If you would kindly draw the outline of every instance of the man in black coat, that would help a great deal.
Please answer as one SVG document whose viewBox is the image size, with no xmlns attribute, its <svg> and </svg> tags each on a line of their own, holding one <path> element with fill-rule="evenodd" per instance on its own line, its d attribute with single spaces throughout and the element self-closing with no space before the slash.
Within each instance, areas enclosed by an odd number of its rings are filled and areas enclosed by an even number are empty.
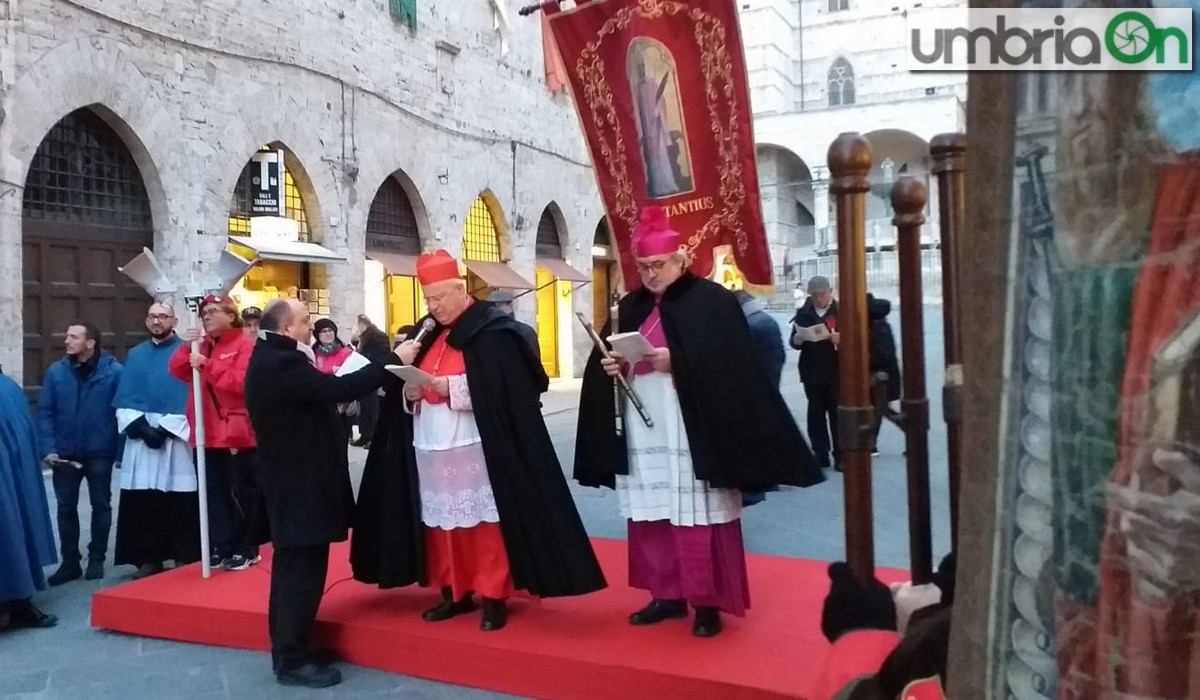
<svg viewBox="0 0 1200 700">
<path fill-rule="evenodd" d="M 870 371 L 872 378 L 879 374 L 886 374 L 884 384 L 887 402 L 891 403 L 901 400 L 901 376 L 894 333 L 887 319 L 891 309 L 891 304 L 889 300 L 875 297 L 868 292 L 867 299 L 867 308 L 870 321 L 869 338 Z M 876 419 L 875 432 L 876 442 L 883 423 L 882 415 L 877 415 Z"/>
<path fill-rule="evenodd" d="M 360 314 L 357 318 L 352 340 L 356 342 L 356 350 L 374 363 L 390 355 L 391 343 L 387 334 L 376 326 L 366 314 Z M 359 403 L 359 414 L 357 420 L 359 428 L 359 438 L 350 444 L 365 448 L 369 446 L 373 438 L 379 415 L 380 399 L 376 391 L 371 391 L 358 398 Z"/>
<path fill-rule="evenodd" d="M 815 276 L 808 281 L 809 297 L 793 318 L 790 345 L 800 351 L 798 364 L 800 377 L 807 399 L 807 428 L 814 452 L 823 467 L 829 467 L 831 451 L 835 469 L 841 472 L 841 452 L 838 442 L 838 394 L 839 372 L 838 347 L 840 336 L 836 329 L 838 306 L 829 280 L 822 276 Z M 828 336 L 818 340 L 807 339 L 800 330 L 823 325 L 829 330 Z"/>
<path fill-rule="evenodd" d="M 379 362 L 342 377 L 324 374 L 314 367 L 309 311 L 297 300 L 279 299 L 268 304 L 259 323 L 265 333 L 256 343 L 246 377 L 246 404 L 258 442 L 258 462 L 274 546 L 270 585 L 269 622 L 274 670 L 279 684 L 326 688 L 341 681 L 340 672 L 315 655 L 310 638 L 326 580 L 330 543 L 346 540 L 354 503 L 344 437 L 335 405 L 379 389 L 388 373 Z"/>
<path fill-rule="evenodd" d="M 495 631 L 507 624 L 507 595 L 520 589 L 540 598 L 579 595 L 602 589 L 607 584 L 575 506 L 539 407 L 539 396 L 548 389 L 547 375 L 514 320 L 489 302 L 472 300 L 458 272 L 458 263 L 443 250 L 419 258 L 417 271 L 429 309 L 433 330 L 396 348 L 400 359 L 433 377 L 425 386 L 405 383 L 389 386 L 382 405 L 380 425 L 365 466 L 352 537 L 351 558 L 355 579 L 387 588 L 416 584 L 441 588 L 442 601 L 423 614 L 425 621 L 438 622 L 475 610 L 474 593 L 483 597 L 482 631 Z"/>
<path fill-rule="evenodd" d="M 742 492 L 766 490 L 778 485 L 812 486 L 825 479 L 769 372 L 757 359 L 748 323 L 734 295 L 717 283 L 689 274 L 681 234 L 668 228 L 665 210 L 648 206 L 635 232 L 634 248 L 641 286 L 618 302 L 618 332 L 641 335 L 653 351 L 630 366 L 620 358 L 604 359 L 594 350 L 584 372 L 573 475 L 582 486 L 614 488 L 628 528 L 629 584 L 650 592 L 651 603 L 629 616 L 632 625 L 646 625 L 686 616 L 688 604 L 697 610 L 691 633 L 708 638 L 721 632 L 720 612 L 741 616 L 750 605 L 741 527 Z M 618 435 L 615 419 L 614 376 L 627 374 L 654 425 L 648 427 L 632 407 L 625 408 L 624 430 Z"/>
</svg>

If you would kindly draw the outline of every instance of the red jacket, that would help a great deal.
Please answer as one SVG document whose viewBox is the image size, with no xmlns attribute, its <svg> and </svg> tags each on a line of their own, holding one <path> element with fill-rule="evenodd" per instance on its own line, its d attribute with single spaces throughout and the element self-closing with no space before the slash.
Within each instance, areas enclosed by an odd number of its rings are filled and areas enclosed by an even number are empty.
<svg viewBox="0 0 1200 700">
<path fill-rule="evenodd" d="M 207 336 L 200 341 L 200 352 L 209 359 L 200 370 L 202 404 L 204 413 L 205 447 L 216 449 L 251 449 L 257 446 L 245 404 L 245 382 L 247 369 L 254 347 L 255 339 L 237 328 L 230 328 L 215 342 Z M 193 375 L 190 363 L 191 344 L 185 342 L 174 354 L 169 363 L 170 374 L 190 385 Z M 195 447 L 195 429 L 194 400 L 188 400 L 187 417 L 192 430 L 191 444 Z"/>
<path fill-rule="evenodd" d="M 335 374 L 353 353 L 353 349 L 345 345 L 341 345 L 331 353 L 325 354 L 320 350 L 319 346 L 314 347 L 315 365 L 318 370 L 325 374 Z"/>
</svg>

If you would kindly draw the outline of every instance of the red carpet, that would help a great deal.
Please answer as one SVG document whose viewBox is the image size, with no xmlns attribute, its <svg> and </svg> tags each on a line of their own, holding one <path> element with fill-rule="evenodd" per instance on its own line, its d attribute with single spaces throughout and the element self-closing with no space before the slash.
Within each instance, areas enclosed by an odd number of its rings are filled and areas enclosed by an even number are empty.
<svg viewBox="0 0 1200 700">
<path fill-rule="evenodd" d="M 509 625 L 500 632 L 480 633 L 478 613 L 435 624 L 422 621 L 419 613 L 436 602 L 438 593 L 416 587 L 385 591 L 349 580 L 348 544 L 334 545 L 328 587 L 319 615 L 317 640 L 351 663 L 417 677 L 535 698 L 755 699 L 804 698 L 820 674 L 828 646 L 819 630 L 821 605 L 828 588 L 825 562 L 753 555 L 748 559 L 752 607 L 746 619 L 723 616 L 725 631 L 714 639 L 697 639 L 690 635 L 690 620 L 668 621 L 656 626 L 635 629 L 626 622 L 628 614 L 647 603 L 646 593 L 626 587 L 626 547 L 623 541 L 597 539 L 593 542 L 611 587 L 589 596 L 565 599 L 510 601 Z M 215 571 L 208 581 L 201 578 L 198 564 L 98 592 L 92 604 L 92 627 L 143 636 L 264 651 L 269 649 L 266 614 L 270 560 L 270 548 L 263 548 L 264 562 L 246 572 Z M 880 570 L 883 581 L 906 580 L 903 572 Z"/>
</svg>

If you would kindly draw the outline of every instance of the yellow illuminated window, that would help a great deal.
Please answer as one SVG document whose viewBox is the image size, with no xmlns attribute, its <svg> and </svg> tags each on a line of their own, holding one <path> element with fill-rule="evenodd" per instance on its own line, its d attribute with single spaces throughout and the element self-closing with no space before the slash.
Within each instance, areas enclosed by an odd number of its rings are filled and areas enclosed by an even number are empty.
<svg viewBox="0 0 1200 700">
<path fill-rule="evenodd" d="M 465 224 L 463 242 L 463 259 L 485 262 L 500 262 L 501 258 L 498 234 L 490 212 L 482 197 L 477 197 L 470 208 Z"/>
<path fill-rule="evenodd" d="M 251 232 L 250 216 L 251 188 L 251 170 L 252 162 L 248 162 L 237 182 L 231 202 L 229 224 L 229 235 L 239 235 L 248 236 Z M 301 241 L 310 241 L 309 230 L 302 197 L 290 171 L 285 170 L 285 209 L 286 217 L 297 221 Z"/>
</svg>

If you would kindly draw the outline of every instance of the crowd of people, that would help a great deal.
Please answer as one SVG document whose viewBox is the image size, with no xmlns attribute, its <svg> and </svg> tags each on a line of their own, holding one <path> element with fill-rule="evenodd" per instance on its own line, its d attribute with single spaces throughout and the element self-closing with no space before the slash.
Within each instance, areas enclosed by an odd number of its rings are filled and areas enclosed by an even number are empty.
<svg viewBox="0 0 1200 700">
<path fill-rule="evenodd" d="M 120 468 L 115 564 L 135 566 L 138 579 L 208 557 L 211 567 L 240 572 L 261 561 L 260 545 L 272 543 L 269 625 L 274 673 L 281 684 L 326 688 L 342 679 L 332 657 L 312 644 L 332 543 L 349 539 L 354 578 L 385 589 L 414 585 L 433 591 L 424 619 L 432 624 L 481 609 L 479 630 L 493 633 L 507 626 L 509 598 L 581 596 L 609 586 L 581 521 L 542 415 L 539 398 L 549 388 L 534 331 L 512 317 L 512 297 L 501 292 L 482 302 L 471 296 L 454 257 L 439 251 L 420 256 L 416 267 L 429 317 L 391 337 L 360 315 L 348 344 L 330 318 L 313 320 L 304 304 L 285 298 L 239 312 L 232 299 L 212 294 L 199 302 L 200 325 L 178 334 L 175 309 L 161 302 L 149 306 L 145 322 L 150 338 L 129 352 L 123 364 L 102 348 L 99 329 L 84 321 L 67 328 L 64 356 L 45 375 L 34 420 L 16 383 L 0 376 L 0 524 L 1 625 L 35 627 L 55 624 L 31 599 L 43 586 L 103 577 L 112 517 L 109 489 L 114 467 Z M 782 486 L 810 487 L 827 479 L 823 468 L 841 469 L 837 438 L 837 306 L 828 280 L 814 276 L 792 321 L 791 345 L 800 350 L 800 375 L 808 401 L 808 443 L 779 392 L 785 358 L 782 332 L 760 300 L 691 274 L 683 239 L 659 208 L 648 207 L 633 237 L 640 286 L 619 301 L 616 317 L 600 335 L 638 334 L 649 349 L 634 357 L 596 349 L 584 369 L 572 478 L 583 486 L 612 489 L 629 534 L 629 586 L 646 591 L 648 602 L 629 616 L 630 625 L 652 625 L 692 615 L 691 634 L 710 638 L 722 633 L 722 615 L 744 616 L 752 605 L 741 526 L 742 512 Z M 831 643 L 865 628 L 890 632 L 878 648 L 889 653 L 899 648 L 894 597 L 847 580 L 836 563 L 826 613 Z M 886 301 L 871 298 L 873 367 L 900 385 Z M 211 548 L 202 553 L 198 529 L 197 403 L 202 419 Z M 78 492 L 87 481 L 92 522 L 86 562 L 79 548 Z M 39 464 L 50 470 L 57 505 L 59 544 L 56 558 Z M 348 469 L 347 443 L 369 449 L 356 503 Z M 60 567 L 46 580 L 41 570 L 57 558 Z"/>
</svg>

